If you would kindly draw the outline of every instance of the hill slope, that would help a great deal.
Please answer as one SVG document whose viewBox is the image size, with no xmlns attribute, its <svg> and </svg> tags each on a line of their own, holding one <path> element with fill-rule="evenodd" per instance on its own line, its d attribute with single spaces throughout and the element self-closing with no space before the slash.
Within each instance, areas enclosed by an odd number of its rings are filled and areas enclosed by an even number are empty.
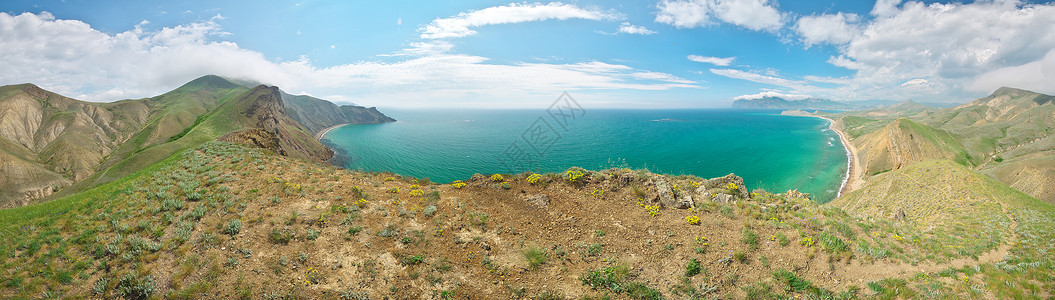
<svg viewBox="0 0 1055 300">
<path fill-rule="evenodd" d="M 892 170 L 896 170 L 918 162 L 942 158 L 954 160 L 961 164 L 971 165 L 972 161 L 956 137 L 947 132 L 914 122 L 904 118 L 896 120 L 879 130 L 861 136 L 851 141 L 859 151 L 859 158 L 863 166 L 865 175 L 869 176 Z"/>
<path fill-rule="evenodd" d="M 0 211 L 0 261 L 8 272 L 0 274 L 0 297 L 25 297 L 46 293 L 57 297 L 276 298 L 408 298 L 603 297 L 646 299 L 706 297 L 741 298 L 826 297 L 980 297 L 1051 296 L 1050 262 L 1051 217 L 1055 210 L 1024 195 L 978 200 L 987 209 L 1005 204 L 1010 213 L 994 215 L 985 239 L 965 237 L 965 251 L 946 250 L 947 237 L 884 219 L 854 218 L 836 208 L 815 205 L 794 191 L 781 195 L 741 191 L 735 176 L 706 180 L 689 176 L 672 177 L 622 169 L 593 172 L 575 168 L 564 174 L 475 176 L 463 183 L 441 185 L 387 174 L 350 172 L 222 142 L 210 142 L 123 179 L 70 197 L 36 205 Z M 662 205 L 667 193 L 676 199 L 691 196 L 692 209 L 675 209 Z M 990 261 L 988 254 L 1008 247 L 1011 256 Z M 860 270 L 887 270 L 880 273 L 864 273 Z"/>
<path fill-rule="evenodd" d="M 108 103 L 83 102 L 45 91 L 31 84 L 0 87 L 0 174 L 0 207 L 23 205 L 47 197 L 58 190 L 58 196 L 67 195 L 126 176 L 181 151 L 189 149 L 234 131 L 243 131 L 241 137 L 230 135 L 232 141 L 250 142 L 249 135 L 276 142 L 270 149 L 297 157 L 324 161 L 333 153 L 314 138 L 315 131 L 300 124 L 287 113 L 287 107 L 278 88 L 252 89 L 217 76 L 209 75 L 194 80 L 174 90 L 157 97 Z M 387 121 L 392 120 L 373 109 L 342 107 L 338 113 L 325 113 L 325 107 L 338 108 L 327 101 L 308 97 L 300 101 L 307 104 L 290 106 L 297 110 L 296 117 L 316 125 Z M 262 128 L 261 132 L 246 131 L 254 128 Z"/>
</svg>

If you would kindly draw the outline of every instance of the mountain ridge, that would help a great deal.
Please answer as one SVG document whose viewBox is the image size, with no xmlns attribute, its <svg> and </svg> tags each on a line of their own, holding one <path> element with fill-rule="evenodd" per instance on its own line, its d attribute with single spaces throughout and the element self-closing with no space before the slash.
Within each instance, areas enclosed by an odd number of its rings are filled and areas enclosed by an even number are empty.
<svg viewBox="0 0 1055 300">
<path fill-rule="evenodd" d="M 102 103 L 80 101 L 51 92 L 30 83 L 0 87 L 0 140 L 8 141 L 0 144 L 0 207 L 22 205 L 48 197 L 57 192 L 61 196 L 122 177 L 173 154 L 221 136 L 233 130 L 245 130 L 249 127 L 266 126 L 267 135 L 280 138 L 281 147 L 271 149 L 300 158 L 320 161 L 332 156 L 332 151 L 312 137 L 316 131 L 300 124 L 298 119 L 315 125 L 333 123 L 369 123 L 393 120 L 374 109 L 355 107 L 341 107 L 340 113 L 317 117 L 321 110 L 306 111 L 282 100 L 281 91 L 275 88 L 272 99 L 275 104 L 257 112 L 273 121 L 253 120 L 248 127 L 231 121 L 251 122 L 228 103 L 254 90 L 216 75 L 206 75 L 186 83 L 168 92 L 154 97 Z M 310 97 L 310 102 L 319 107 L 336 106 L 325 100 Z M 287 116 L 289 110 L 296 111 L 296 117 Z"/>
</svg>

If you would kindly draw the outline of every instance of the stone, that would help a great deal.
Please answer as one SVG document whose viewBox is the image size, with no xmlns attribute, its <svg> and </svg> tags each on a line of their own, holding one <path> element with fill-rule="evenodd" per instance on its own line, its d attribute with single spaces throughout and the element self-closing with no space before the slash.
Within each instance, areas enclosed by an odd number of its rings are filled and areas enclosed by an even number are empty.
<svg viewBox="0 0 1055 300">
<path fill-rule="evenodd" d="M 656 198 L 660 203 L 662 205 L 668 207 L 675 207 L 676 203 L 673 192 L 670 185 L 663 176 L 656 175 L 658 176 L 653 177 L 653 181 L 655 182 L 656 188 L 658 194 Z"/>
<path fill-rule="evenodd" d="M 535 194 L 524 199 L 529 203 L 533 205 L 538 208 L 547 208 L 551 198 L 544 194 Z"/>
<path fill-rule="evenodd" d="M 692 197 L 687 195 L 680 199 L 675 203 L 674 208 L 681 209 L 687 209 L 693 207 L 694 203 Z"/>
</svg>

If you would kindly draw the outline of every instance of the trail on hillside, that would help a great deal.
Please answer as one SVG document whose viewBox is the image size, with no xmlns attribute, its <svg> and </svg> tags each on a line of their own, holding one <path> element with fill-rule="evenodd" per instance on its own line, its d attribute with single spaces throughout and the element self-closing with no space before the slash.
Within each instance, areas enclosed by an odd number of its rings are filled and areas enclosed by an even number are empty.
<svg viewBox="0 0 1055 300">
<path fill-rule="evenodd" d="M 933 273 L 950 268 L 961 268 L 966 266 L 997 263 L 1004 260 L 1010 252 L 1011 246 L 1017 242 L 1020 238 L 1017 233 L 1018 223 L 1008 210 L 1007 204 L 998 202 L 1002 212 L 1011 222 L 1009 238 L 1004 241 L 1001 246 L 980 255 L 975 259 L 971 257 L 960 257 L 945 263 L 926 262 L 914 265 L 909 263 L 891 261 L 886 259 L 867 264 L 863 264 L 861 260 L 854 260 L 850 263 L 842 266 L 842 270 L 830 274 L 829 278 L 840 288 L 845 288 L 851 285 L 861 285 L 886 278 L 896 278 L 907 279 L 919 273 Z M 989 195 L 989 199 L 996 199 L 991 190 L 985 190 Z"/>
</svg>

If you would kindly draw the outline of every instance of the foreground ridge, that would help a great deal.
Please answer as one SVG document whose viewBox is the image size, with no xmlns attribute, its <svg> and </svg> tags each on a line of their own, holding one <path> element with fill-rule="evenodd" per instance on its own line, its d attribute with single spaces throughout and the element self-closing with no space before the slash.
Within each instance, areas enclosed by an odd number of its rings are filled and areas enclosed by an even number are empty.
<svg viewBox="0 0 1055 300">
<path fill-rule="evenodd" d="M 743 180 L 733 175 L 707 180 L 692 176 L 656 175 L 643 170 L 616 169 L 593 171 L 576 168 L 557 174 L 484 174 L 447 185 L 389 174 L 352 172 L 224 142 L 208 142 L 129 177 L 79 194 L 38 205 L 0 211 L 3 236 L 0 258 L 8 272 L 0 275 L 1 297 L 26 297 L 43 293 L 60 297 L 279 298 L 412 298 L 597 297 L 606 295 L 640 299 L 704 297 L 855 297 L 873 295 L 901 297 L 1051 295 L 1051 284 L 1016 274 L 1049 274 L 1053 208 L 1021 194 L 981 199 L 975 210 L 996 209 L 991 218 L 970 219 L 933 228 L 895 216 L 865 215 L 855 217 L 834 206 L 818 205 L 796 190 L 781 194 L 744 190 Z M 917 169 L 911 167 L 882 175 L 888 177 Z M 962 238 L 962 244 L 949 244 L 949 235 Z M 857 271 L 878 268 L 881 272 L 868 274 Z"/>
</svg>

